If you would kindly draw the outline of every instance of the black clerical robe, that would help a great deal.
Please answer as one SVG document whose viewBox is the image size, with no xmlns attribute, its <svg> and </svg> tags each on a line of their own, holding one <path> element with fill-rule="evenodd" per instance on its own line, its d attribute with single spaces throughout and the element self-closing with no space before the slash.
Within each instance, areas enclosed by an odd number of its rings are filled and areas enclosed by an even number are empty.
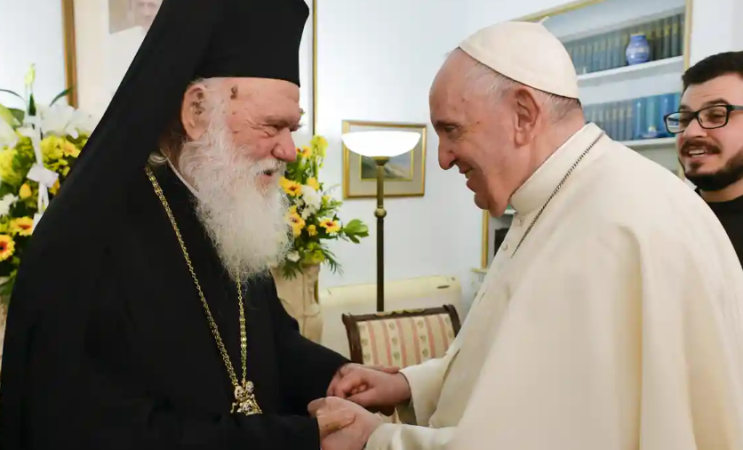
<svg viewBox="0 0 743 450">
<path fill-rule="evenodd" d="M 117 223 L 99 244 L 80 246 L 85 254 L 77 254 L 75 242 L 40 242 L 20 272 L 11 306 L 0 396 L 0 445 L 3 450 L 38 449 L 125 450 L 206 449 L 319 449 L 318 422 L 307 415 L 307 403 L 324 395 L 333 375 L 347 359 L 300 336 L 296 323 L 283 309 L 271 279 L 249 282 L 244 289 L 248 345 L 247 378 L 253 382 L 263 415 L 251 416 L 230 415 L 233 389 L 177 239 L 164 210 L 143 170 L 131 184 L 126 206 L 117 212 Z M 200 283 L 238 377 L 241 373 L 237 288 L 224 271 L 213 245 L 192 210 L 193 196 L 168 167 L 161 167 L 155 171 L 178 223 Z M 76 265 L 64 263 L 68 259 L 83 262 Z"/>
</svg>

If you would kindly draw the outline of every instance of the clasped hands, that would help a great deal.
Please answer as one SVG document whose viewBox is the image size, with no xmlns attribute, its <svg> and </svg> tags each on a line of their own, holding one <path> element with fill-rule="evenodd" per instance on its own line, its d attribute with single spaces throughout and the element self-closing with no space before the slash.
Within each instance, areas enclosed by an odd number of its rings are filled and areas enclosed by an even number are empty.
<svg viewBox="0 0 743 450">
<path fill-rule="evenodd" d="M 388 368 L 376 366 L 364 366 L 356 364 L 348 364 L 340 368 L 332 380 L 327 391 L 327 397 L 313 401 L 308 407 L 310 414 L 317 418 L 320 432 L 322 450 L 362 450 L 371 435 L 382 423 L 382 419 L 374 413 L 379 412 L 390 416 L 394 411 L 395 406 L 409 400 L 411 396 L 409 384 L 397 368 Z"/>
</svg>

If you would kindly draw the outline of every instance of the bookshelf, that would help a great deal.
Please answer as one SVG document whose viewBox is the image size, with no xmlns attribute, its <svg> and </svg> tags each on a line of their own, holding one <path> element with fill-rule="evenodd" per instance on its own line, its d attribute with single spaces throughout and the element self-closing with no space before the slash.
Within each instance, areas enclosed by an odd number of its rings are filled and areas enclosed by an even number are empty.
<svg viewBox="0 0 743 450">
<path fill-rule="evenodd" d="M 688 66 L 691 34 L 692 0 L 577 0 L 566 5 L 517 19 L 536 22 L 546 18 L 543 25 L 562 41 L 575 64 L 580 90 L 580 98 L 588 122 L 594 122 L 612 138 L 676 174 L 681 174 L 677 159 L 675 138 L 666 132 L 662 117 L 677 109 L 682 87 L 681 76 Z M 496 251 L 493 244 L 496 230 L 509 227 L 513 216 L 508 214 L 495 219 L 483 211 L 481 270 L 488 267 Z M 650 49 L 649 61 L 637 64 L 628 64 L 625 52 L 631 35 L 644 32 Z"/>
<path fill-rule="evenodd" d="M 684 60 L 683 55 L 636 65 L 619 67 L 602 71 L 578 75 L 578 81 L 581 88 L 602 86 L 603 84 L 621 81 L 629 81 L 642 80 L 643 78 L 669 74 L 678 74 L 682 72 L 684 67 Z"/>
<path fill-rule="evenodd" d="M 676 143 L 676 139 L 672 137 L 665 138 L 649 139 L 639 140 L 621 141 L 622 144 L 626 146 L 639 151 L 640 150 L 651 148 L 663 148 L 674 147 Z"/>
</svg>

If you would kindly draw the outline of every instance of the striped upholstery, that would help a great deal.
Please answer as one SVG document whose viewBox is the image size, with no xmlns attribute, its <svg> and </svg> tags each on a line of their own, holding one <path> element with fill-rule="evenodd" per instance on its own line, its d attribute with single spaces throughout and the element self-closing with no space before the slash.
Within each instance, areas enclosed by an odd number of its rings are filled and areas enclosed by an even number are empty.
<svg viewBox="0 0 743 450">
<path fill-rule="evenodd" d="M 460 329 L 460 322 L 455 308 L 451 304 L 436 308 L 429 308 L 410 311 L 399 311 L 362 315 L 343 314 L 343 322 L 347 331 L 352 361 L 360 364 L 389 366 L 402 368 L 419 364 L 428 360 L 444 356 Z M 380 415 L 385 422 L 400 422 L 396 412 L 391 418 Z"/>
<path fill-rule="evenodd" d="M 369 320 L 357 323 L 362 353 L 362 364 L 379 365 L 402 367 L 419 364 L 427 360 L 443 356 L 454 338 L 454 331 L 449 313 L 393 318 L 377 320 Z"/>
</svg>

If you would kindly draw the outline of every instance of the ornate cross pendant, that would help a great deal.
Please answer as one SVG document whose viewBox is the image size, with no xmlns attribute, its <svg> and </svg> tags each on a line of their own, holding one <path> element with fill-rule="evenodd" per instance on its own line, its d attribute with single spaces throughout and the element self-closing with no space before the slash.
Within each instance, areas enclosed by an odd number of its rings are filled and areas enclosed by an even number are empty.
<svg viewBox="0 0 743 450">
<path fill-rule="evenodd" d="M 231 413 L 243 414 L 248 416 L 251 415 L 262 414 L 262 411 L 258 403 L 254 394 L 254 387 L 252 381 L 243 381 L 241 386 L 236 387 L 234 392 L 235 398 L 235 403 L 233 401 Z"/>
</svg>

